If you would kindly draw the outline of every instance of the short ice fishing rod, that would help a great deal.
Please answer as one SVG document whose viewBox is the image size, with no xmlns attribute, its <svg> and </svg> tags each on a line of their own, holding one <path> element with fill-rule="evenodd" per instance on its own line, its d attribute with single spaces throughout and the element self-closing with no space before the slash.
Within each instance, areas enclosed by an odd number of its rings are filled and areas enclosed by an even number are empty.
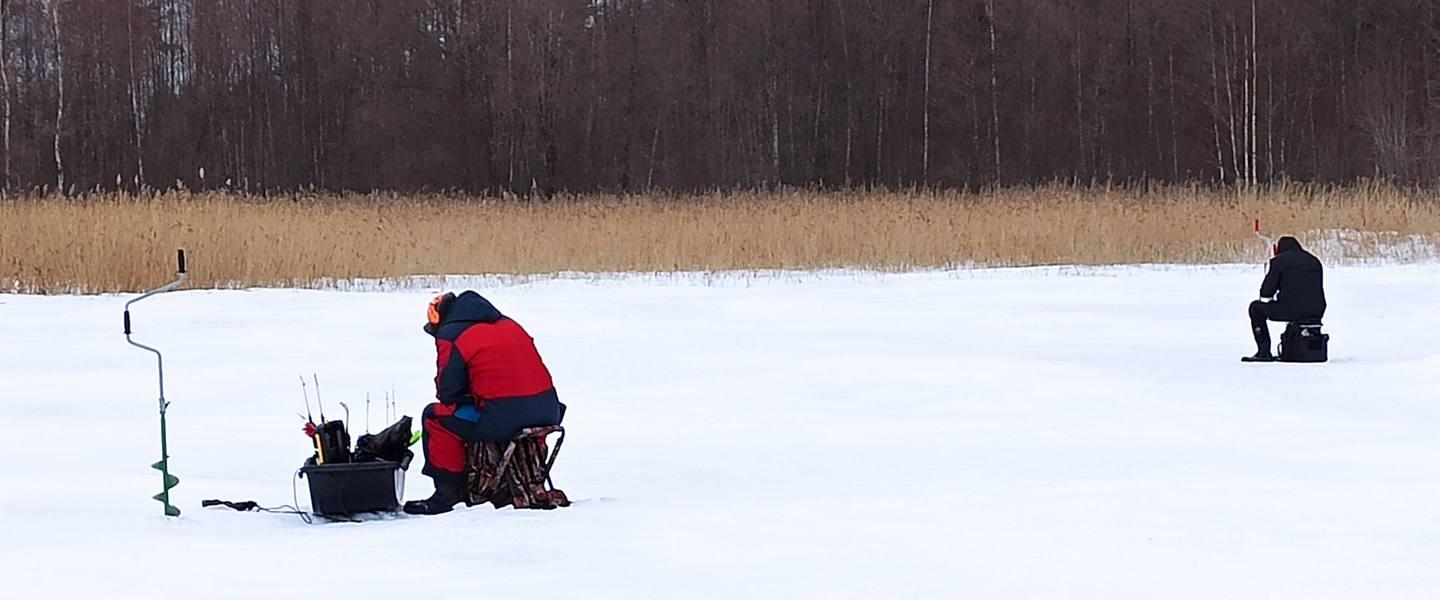
<svg viewBox="0 0 1440 600">
<path fill-rule="evenodd" d="M 130 312 L 130 306 L 152 296 L 171 291 L 183 285 L 187 277 L 185 251 L 181 249 L 177 251 L 178 277 L 175 281 L 146 293 L 126 303 L 124 310 L 124 333 L 129 344 L 155 354 L 157 361 L 157 369 L 159 376 L 159 398 L 158 403 L 160 422 L 161 460 L 150 467 L 162 471 L 162 491 L 152 498 L 163 503 L 165 516 L 180 517 L 180 510 L 169 502 L 169 490 L 177 485 L 179 480 L 168 472 L 168 450 L 166 430 L 166 414 L 169 402 L 165 399 L 164 390 L 163 357 L 159 350 L 135 341 L 131 338 L 132 332 L 132 322 Z"/>
<path fill-rule="evenodd" d="M 1274 239 L 1262 233 L 1261 222 L 1258 218 L 1254 220 L 1254 232 L 1257 237 L 1266 244 L 1266 248 L 1272 258 L 1276 252 L 1276 247 Z M 1264 268 L 1268 271 L 1269 265 L 1268 258 Z"/>
<path fill-rule="evenodd" d="M 1260 220 L 1258 218 L 1254 220 L 1254 233 L 1260 240 L 1264 241 L 1273 253 L 1275 243 L 1273 239 L 1267 236 L 1262 233 L 1261 224 Z"/>
</svg>

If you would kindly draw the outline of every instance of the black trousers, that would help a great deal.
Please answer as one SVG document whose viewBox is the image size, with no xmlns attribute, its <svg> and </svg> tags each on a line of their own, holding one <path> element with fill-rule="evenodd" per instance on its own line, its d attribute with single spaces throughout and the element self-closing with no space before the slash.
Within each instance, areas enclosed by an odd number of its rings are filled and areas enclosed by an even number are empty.
<svg viewBox="0 0 1440 600">
<path fill-rule="evenodd" d="M 519 430 L 527 427 L 561 424 L 566 406 L 558 400 L 556 391 L 552 389 L 535 396 L 506 399 L 487 402 L 484 409 L 478 412 L 478 419 L 468 420 L 455 416 L 457 406 L 434 403 L 427 406 L 422 414 L 423 448 L 426 461 L 423 473 L 438 480 L 463 481 L 464 449 L 465 442 L 502 442 L 510 440 Z"/>
<path fill-rule="evenodd" d="M 1249 312 L 1251 327 L 1257 346 L 1258 354 L 1267 356 L 1272 354 L 1271 340 L 1268 328 L 1267 321 L 1289 322 L 1313 320 L 1318 320 L 1320 316 L 1307 314 L 1297 311 L 1278 302 L 1267 302 L 1256 300 L 1249 305 Z"/>
</svg>

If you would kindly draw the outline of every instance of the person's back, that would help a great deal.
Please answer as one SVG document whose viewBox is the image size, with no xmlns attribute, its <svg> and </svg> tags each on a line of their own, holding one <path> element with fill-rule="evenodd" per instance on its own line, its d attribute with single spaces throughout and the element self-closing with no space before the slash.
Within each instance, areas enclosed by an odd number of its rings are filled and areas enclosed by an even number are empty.
<svg viewBox="0 0 1440 600">
<path fill-rule="evenodd" d="M 532 396 L 545 392 L 553 387 L 551 376 L 540 357 L 531 337 L 517 322 L 506 317 L 501 317 L 493 322 L 472 324 L 456 339 L 455 344 L 468 371 L 470 392 L 481 409 L 487 400 L 508 399 Z"/>
<path fill-rule="evenodd" d="M 1260 291 L 1261 298 L 1275 298 L 1277 313 L 1270 320 L 1291 321 L 1322 318 L 1326 309 L 1326 301 L 1323 289 L 1323 267 L 1318 258 L 1302 248 L 1295 238 L 1287 236 L 1280 239 L 1276 246 L 1277 254 L 1270 260 L 1269 269 Z"/>
<path fill-rule="evenodd" d="M 1260 289 L 1261 299 L 1251 303 L 1249 310 L 1252 331 L 1257 345 L 1257 354 L 1241 359 L 1246 362 L 1268 362 L 1273 360 L 1267 321 L 1297 322 L 1318 321 L 1324 316 L 1327 306 L 1323 288 L 1323 267 L 1318 258 L 1303 249 L 1295 237 L 1286 236 L 1279 239 L 1275 247 L 1275 256 L 1271 258 L 1267 272 Z"/>
</svg>

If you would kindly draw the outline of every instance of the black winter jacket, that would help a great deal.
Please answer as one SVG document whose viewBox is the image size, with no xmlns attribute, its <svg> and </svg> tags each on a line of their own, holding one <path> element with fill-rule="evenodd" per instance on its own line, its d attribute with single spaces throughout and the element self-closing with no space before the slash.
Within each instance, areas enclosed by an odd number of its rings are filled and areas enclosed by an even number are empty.
<svg viewBox="0 0 1440 600">
<path fill-rule="evenodd" d="M 1277 253 L 1269 262 L 1268 270 L 1259 292 L 1262 298 L 1276 297 L 1277 308 L 1291 317 L 1287 320 L 1297 320 L 1323 317 L 1326 309 L 1326 301 L 1323 289 L 1323 266 L 1317 258 L 1303 249 L 1298 241 L 1293 237 L 1286 236 L 1279 239 L 1276 247 Z"/>
</svg>

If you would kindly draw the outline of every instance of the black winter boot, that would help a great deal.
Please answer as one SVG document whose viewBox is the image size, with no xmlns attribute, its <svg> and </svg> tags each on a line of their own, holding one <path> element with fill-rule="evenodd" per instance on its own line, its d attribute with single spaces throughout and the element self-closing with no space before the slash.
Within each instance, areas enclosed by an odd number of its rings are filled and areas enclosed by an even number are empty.
<svg viewBox="0 0 1440 600">
<path fill-rule="evenodd" d="M 1251 356 L 1242 358 L 1242 362 L 1274 362 L 1275 360 L 1271 352 L 1271 342 L 1266 314 L 1265 315 L 1266 303 L 1257 301 L 1251 304 L 1250 311 L 1251 326 L 1257 349 L 1257 353 Z"/>
<path fill-rule="evenodd" d="M 422 500 L 409 501 L 405 503 L 403 509 L 405 513 L 415 515 L 432 515 L 450 512 L 455 505 L 463 501 L 462 485 L 461 481 L 447 481 L 435 479 L 435 492 L 429 498 Z"/>
<path fill-rule="evenodd" d="M 1247 363 L 1256 362 L 1275 362 L 1275 359 L 1270 350 L 1270 338 L 1267 324 L 1264 320 L 1263 315 L 1256 317 L 1256 311 L 1252 306 L 1252 319 L 1258 320 L 1252 320 L 1252 331 L 1254 335 L 1257 347 L 1257 353 L 1251 356 L 1244 357 L 1240 360 Z"/>
</svg>

